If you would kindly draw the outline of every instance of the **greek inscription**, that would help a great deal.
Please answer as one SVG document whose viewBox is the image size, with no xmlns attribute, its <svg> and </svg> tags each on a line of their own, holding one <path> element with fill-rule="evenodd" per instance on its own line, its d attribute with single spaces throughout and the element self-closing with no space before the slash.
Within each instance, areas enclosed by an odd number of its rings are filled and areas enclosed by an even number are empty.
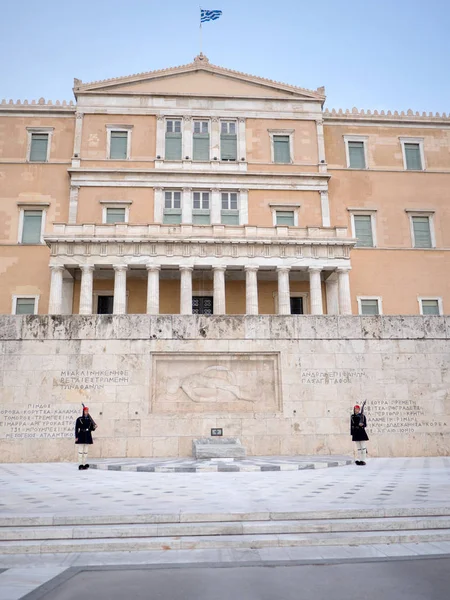
<svg viewBox="0 0 450 600">
<path fill-rule="evenodd" d="M 103 389 L 105 385 L 129 385 L 129 370 L 66 370 L 61 372 L 56 384 L 64 390 L 98 390 Z"/>
<path fill-rule="evenodd" d="M 77 417 L 81 415 L 79 406 L 56 406 L 49 404 L 29 404 L 21 407 L 7 408 L 4 407 L 0 409 L 0 439 L 7 439 L 11 440 L 24 439 L 43 439 L 70 438 L 74 436 L 74 424 Z"/>
<path fill-rule="evenodd" d="M 438 431 L 448 424 L 444 421 L 427 417 L 423 408 L 413 399 L 381 399 L 370 401 L 365 409 L 367 415 L 369 431 L 375 434 L 398 434 L 427 433 Z"/>
<path fill-rule="evenodd" d="M 310 369 L 301 371 L 301 384 L 323 384 L 328 385 L 345 384 L 357 382 L 364 378 L 365 374 L 363 370 L 354 369 L 336 370 L 319 370 Z"/>
</svg>

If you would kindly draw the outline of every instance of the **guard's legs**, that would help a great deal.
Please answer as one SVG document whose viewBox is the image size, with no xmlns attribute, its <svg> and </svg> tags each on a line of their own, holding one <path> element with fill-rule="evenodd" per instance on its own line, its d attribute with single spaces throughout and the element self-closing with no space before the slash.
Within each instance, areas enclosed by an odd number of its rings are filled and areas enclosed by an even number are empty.
<svg viewBox="0 0 450 600">
<path fill-rule="evenodd" d="M 88 451 L 88 446 L 87 444 L 83 444 L 82 449 L 83 447 L 83 461 L 82 463 L 85 468 L 86 468 L 87 457 Z"/>
</svg>

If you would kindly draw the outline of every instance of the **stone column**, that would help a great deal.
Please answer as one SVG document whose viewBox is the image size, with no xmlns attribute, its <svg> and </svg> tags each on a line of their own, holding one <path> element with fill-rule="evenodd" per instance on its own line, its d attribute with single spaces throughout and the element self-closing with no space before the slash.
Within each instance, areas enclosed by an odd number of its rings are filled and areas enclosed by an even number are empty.
<svg viewBox="0 0 450 600">
<path fill-rule="evenodd" d="M 58 265 L 56 266 L 50 266 L 51 272 L 50 292 L 49 299 L 49 306 L 48 313 L 54 315 L 58 315 L 62 313 L 62 297 L 63 275 L 64 267 Z"/>
<path fill-rule="evenodd" d="M 257 276 L 258 266 L 245 266 L 246 278 L 246 314 L 251 315 L 258 315 L 258 293 Z"/>
<path fill-rule="evenodd" d="M 164 160 L 165 132 L 165 118 L 162 116 L 158 116 L 157 119 L 156 142 L 156 156 L 161 158 L 156 160 Z"/>
<path fill-rule="evenodd" d="M 226 266 L 213 266 L 214 284 L 214 288 L 213 309 L 213 313 L 221 315 L 226 314 L 226 305 L 225 282 L 225 274 Z"/>
<path fill-rule="evenodd" d="M 211 141 L 212 161 L 216 157 L 219 162 L 221 157 L 220 154 L 220 121 L 218 117 L 213 117 L 211 121 Z"/>
<path fill-rule="evenodd" d="M 187 187 L 182 190 L 181 208 L 182 212 L 182 224 L 192 224 L 192 217 L 193 201 L 192 188 Z"/>
<path fill-rule="evenodd" d="M 68 224 L 76 224 L 77 219 L 78 201 L 79 191 L 80 185 L 70 185 L 69 206 Z"/>
<path fill-rule="evenodd" d="M 84 116 L 82 112 L 77 111 L 75 114 L 75 122 L 74 143 L 72 161 L 72 167 L 79 167 L 80 165 L 81 144 L 82 140 L 83 116 Z"/>
<path fill-rule="evenodd" d="M 159 314 L 159 276 L 160 266 L 152 264 L 147 264 L 148 279 L 147 292 L 147 307 L 146 312 L 151 315 L 155 315 Z"/>
<path fill-rule="evenodd" d="M 339 313 L 342 315 L 352 315 L 351 299 L 350 288 L 349 273 L 350 269 L 348 268 L 341 267 L 337 269 L 338 275 L 339 299 Z"/>
<path fill-rule="evenodd" d="M 325 283 L 326 284 L 327 315 L 335 315 L 339 314 L 339 299 L 338 282 L 337 277 L 334 273 L 329 276 Z"/>
<path fill-rule="evenodd" d="M 319 118 L 316 122 L 316 126 L 318 149 L 319 172 L 327 172 L 326 158 L 325 151 L 324 131 L 323 120 Z"/>
<path fill-rule="evenodd" d="M 238 150 L 237 162 L 241 162 L 242 158 L 246 159 L 246 123 L 245 118 L 238 118 L 238 145 L 237 152 Z"/>
<path fill-rule="evenodd" d="M 309 267 L 310 285 L 310 309 L 312 315 L 322 315 L 323 313 L 322 295 L 321 280 L 321 268 L 313 267 Z"/>
<path fill-rule="evenodd" d="M 290 300 L 290 296 L 289 275 L 290 267 L 280 266 L 282 267 L 277 267 L 278 279 L 278 314 L 283 315 L 287 315 L 291 314 Z"/>
<path fill-rule="evenodd" d="M 192 314 L 192 278 L 193 266 L 180 266 L 181 279 L 180 282 L 180 314 Z"/>
<path fill-rule="evenodd" d="M 192 160 L 193 146 L 193 134 L 192 117 L 189 115 L 183 117 L 182 124 L 182 160 L 185 160 L 187 156 L 189 160 Z"/>
<path fill-rule="evenodd" d="M 162 224 L 164 216 L 164 193 L 163 188 L 157 187 L 154 190 L 154 222 Z"/>
<path fill-rule="evenodd" d="M 248 199 L 249 193 L 248 189 L 240 189 L 239 192 L 239 225 L 248 225 Z"/>
<path fill-rule="evenodd" d="M 93 279 L 94 265 L 80 265 L 81 273 L 80 301 L 79 308 L 79 314 L 88 315 L 93 314 Z"/>
<path fill-rule="evenodd" d="M 320 194 L 321 202 L 322 224 L 323 227 L 331 227 L 330 215 L 330 211 L 328 193 L 327 191 L 321 191 Z"/>
<path fill-rule="evenodd" d="M 221 224 L 221 194 L 219 189 L 213 188 L 211 192 L 210 221 L 212 225 Z"/>
<path fill-rule="evenodd" d="M 112 265 L 115 272 L 114 287 L 114 291 L 113 314 L 126 314 L 126 279 L 127 265 Z"/>
</svg>

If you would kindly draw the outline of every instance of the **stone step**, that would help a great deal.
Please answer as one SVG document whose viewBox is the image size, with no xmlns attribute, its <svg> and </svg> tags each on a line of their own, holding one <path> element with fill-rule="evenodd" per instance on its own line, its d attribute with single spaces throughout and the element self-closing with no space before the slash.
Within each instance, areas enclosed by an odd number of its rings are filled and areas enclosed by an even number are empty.
<svg viewBox="0 0 450 600">
<path fill-rule="evenodd" d="M 323 509 L 319 511 L 297 511 L 233 513 L 186 513 L 182 512 L 170 513 L 148 513 L 104 515 L 96 514 L 48 516 L 38 515 L 16 516 L 0 516 L 0 527 L 26 527 L 75 525 L 109 525 L 175 523 L 206 523 L 256 521 L 272 521 L 342 519 L 398 518 L 415 517 L 450 517 L 450 506 L 418 507 L 399 507 L 358 509 L 354 508 L 344 509 Z"/>
<path fill-rule="evenodd" d="M 428 517 L 367 518 L 353 519 L 280 520 L 207 522 L 104 525 L 46 526 L 28 527 L 0 527 L 0 541 L 39 540 L 100 539 L 123 538 L 144 538 L 182 536 L 205 536 L 266 534 L 273 535 L 284 534 L 350 532 L 359 531 L 391 531 L 450 529 L 450 516 L 434 516 Z"/>
<path fill-rule="evenodd" d="M 163 550 L 180 550 L 230 548 L 246 548 L 255 549 L 267 547 L 333 546 L 416 543 L 450 541 L 450 529 L 437 529 L 435 530 L 413 530 L 407 531 L 391 530 L 383 532 L 341 532 L 298 534 L 260 534 L 201 536 L 164 537 L 115 539 L 109 538 L 100 540 L 92 539 L 41 541 L 30 540 L 19 542 L 0 541 L 0 554 L 33 554 L 87 552 L 103 552 Z"/>
</svg>

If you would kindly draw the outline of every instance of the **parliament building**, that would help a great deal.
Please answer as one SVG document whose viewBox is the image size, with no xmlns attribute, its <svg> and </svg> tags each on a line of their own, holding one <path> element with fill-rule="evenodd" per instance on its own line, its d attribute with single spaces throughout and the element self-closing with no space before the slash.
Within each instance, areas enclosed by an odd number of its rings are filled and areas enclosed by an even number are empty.
<svg viewBox="0 0 450 600">
<path fill-rule="evenodd" d="M 431 402 L 418 406 L 428 393 L 439 399 L 439 408 L 450 413 L 447 369 L 450 301 L 450 118 L 446 114 L 325 108 L 325 88 L 311 90 L 215 66 L 202 54 L 183 66 L 88 83 L 74 79 L 74 101 L 2 101 L 0 105 L 0 310 L 3 333 L 3 407 L 38 406 L 43 402 L 77 412 L 81 400 L 88 402 L 99 424 L 97 449 L 101 456 L 189 456 L 192 440 L 216 427 L 243 439 L 250 454 L 281 454 L 348 451 L 348 408 L 363 395 L 372 397 L 372 423 L 380 419 L 378 454 L 440 453 L 442 449 L 433 437 L 433 415 L 404 423 L 404 430 L 387 435 L 375 407 L 385 399 L 410 400 L 426 415 Z M 53 446 L 46 437 L 26 436 L 25 418 L 18 427 L 16 449 L 11 450 L 9 427 L 0 423 L 0 437 L 10 442 L 4 452 L 36 461 L 42 448 L 49 459 L 71 458 L 63 435 Z M 122 437 L 115 428 L 123 407 L 125 402 L 130 427 Z M 309 423 L 321 397 L 325 406 L 320 423 Z M 427 431 L 427 442 L 408 447 L 407 439 Z M 6 349 L 10 343 L 21 344 L 20 351 Z M 215 406 L 206 390 L 213 390 Z M 450 422 L 438 426 L 449 431 Z"/>
</svg>

